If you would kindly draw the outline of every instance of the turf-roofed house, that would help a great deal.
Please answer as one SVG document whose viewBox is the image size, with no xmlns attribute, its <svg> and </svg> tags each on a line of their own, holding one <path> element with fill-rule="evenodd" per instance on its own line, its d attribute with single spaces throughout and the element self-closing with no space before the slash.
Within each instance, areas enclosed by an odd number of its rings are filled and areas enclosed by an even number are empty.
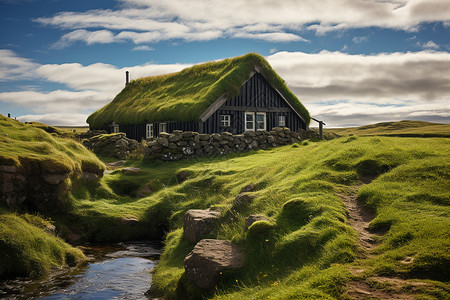
<svg viewBox="0 0 450 300">
<path fill-rule="evenodd" d="M 87 120 L 91 130 L 104 128 L 108 133 L 123 132 L 130 138 L 138 140 L 155 138 L 162 132 L 172 133 L 174 130 L 195 131 L 202 133 L 212 133 L 229 132 L 233 134 L 239 134 L 245 131 L 261 131 L 270 130 L 274 127 L 287 127 L 294 131 L 307 128 L 310 121 L 310 114 L 261 55 L 250 53 L 243 56 L 196 65 L 176 73 L 142 78 L 128 82 L 123 90 L 107 105 L 90 115 Z"/>
</svg>

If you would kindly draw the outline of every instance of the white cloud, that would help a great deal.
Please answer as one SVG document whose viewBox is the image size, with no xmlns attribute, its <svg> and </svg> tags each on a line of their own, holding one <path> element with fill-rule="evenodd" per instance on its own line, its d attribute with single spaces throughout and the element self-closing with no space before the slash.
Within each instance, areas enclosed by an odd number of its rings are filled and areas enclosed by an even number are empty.
<svg viewBox="0 0 450 300">
<path fill-rule="evenodd" d="M 102 93 L 94 91 L 84 91 L 76 92 L 64 90 L 58 90 L 50 92 L 22 91 L 16 92 L 4 92 L 0 93 L 0 101 L 13 103 L 20 106 L 31 107 L 33 111 L 41 113 L 52 112 L 71 112 L 76 113 L 81 111 L 92 110 L 102 106 L 107 103 L 109 99 L 104 97 L 105 95 Z"/>
<path fill-rule="evenodd" d="M 62 36 L 60 40 L 54 44 L 54 48 L 58 48 L 57 49 L 66 47 L 77 41 L 83 41 L 89 45 L 98 43 L 103 44 L 111 43 L 115 42 L 120 41 L 120 39 L 116 39 L 114 35 L 111 31 L 105 30 L 100 30 L 92 32 L 80 29 L 81 30 L 76 30 Z"/>
<path fill-rule="evenodd" d="M 125 71 L 129 70 L 131 79 L 175 72 L 192 65 L 189 64 L 167 64 L 163 65 L 147 64 L 122 68 L 107 64 L 98 63 L 85 66 L 78 63 L 54 64 L 39 65 L 30 60 L 18 57 L 15 53 L 9 50 L 0 50 L 0 81 L 25 78 L 60 83 L 73 90 L 58 90 L 46 92 L 38 91 L 34 85 L 27 90 L 12 92 L 0 92 L 0 102 L 9 103 L 26 108 L 31 111 L 47 117 L 54 114 L 63 115 L 75 114 L 78 121 L 80 115 L 87 115 L 111 101 L 115 96 L 125 86 Z M 55 120 L 46 123 L 56 125 L 70 125 L 68 120 L 60 124 Z M 83 123 L 72 123 L 77 126 Z M 26 118 L 33 118 L 30 114 Z"/>
<path fill-rule="evenodd" d="M 450 21 L 450 7 L 447 0 L 392 0 L 378 1 L 356 0 L 305 0 L 263 1 L 257 0 L 243 1 L 215 0 L 213 4 L 207 0 L 193 0 L 188 3 L 183 0 L 162 1 L 158 0 L 119 0 L 123 3 L 115 9 L 104 10 L 100 9 L 83 12 L 62 12 L 49 17 L 37 18 L 35 21 L 45 25 L 74 30 L 63 36 L 57 45 L 64 46 L 75 40 L 82 40 L 89 44 L 119 42 L 127 38 L 135 43 L 154 42 L 171 39 L 196 40 L 209 40 L 224 37 L 239 38 L 243 37 L 261 39 L 274 42 L 307 41 L 291 30 L 312 30 L 319 34 L 324 34 L 330 31 L 343 30 L 351 28 L 378 27 L 415 31 L 422 22 L 442 22 L 446 26 Z M 93 28 L 97 31 L 85 31 Z"/>
<path fill-rule="evenodd" d="M 85 121 L 89 114 L 85 114 L 63 113 L 52 113 L 48 114 L 44 114 L 40 115 L 36 114 L 19 116 L 17 119 L 22 122 L 40 122 L 45 124 L 63 126 L 87 126 L 86 121 Z"/>
<path fill-rule="evenodd" d="M 419 43 L 417 44 L 425 49 L 434 49 L 436 50 L 440 48 L 437 44 L 430 40 L 431 41 L 429 41 L 425 43 Z"/>
<path fill-rule="evenodd" d="M 367 42 L 368 41 L 368 37 L 366 36 L 360 36 L 358 37 L 353 37 L 352 41 L 354 42 L 352 43 L 358 44 L 363 42 Z"/>
<path fill-rule="evenodd" d="M 307 41 L 307 40 L 297 35 L 289 33 L 278 32 L 270 33 L 251 33 L 239 32 L 235 34 L 234 33 L 234 37 L 239 38 L 246 38 L 264 40 L 272 42 L 282 42 L 303 41 Z"/>
<path fill-rule="evenodd" d="M 16 53 L 10 50 L 6 49 L 0 49 L 0 81 L 9 81 L 14 80 L 31 78 L 35 76 L 34 71 L 38 64 L 32 62 L 30 59 L 22 58 L 16 55 Z"/>
<path fill-rule="evenodd" d="M 285 79 L 289 87 L 305 105 L 312 115 L 325 121 L 328 126 L 340 126 L 357 125 L 389 120 L 418 119 L 450 123 L 450 72 L 450 52 L 425 51 L 410 53 L 397 53 L 370 55 L 352 55 L 340 52 L 322 52 L 313 54 L 298 52 L 278 52 L 266 58 L 280 76 Z M 16 65 L 25 66 L 24 70 L 38 80 L 45 80 L 66 85 L 70 90 L 58 90 L 44 93 L 35 89 L 27 91 L 0 93 L 0 101 L 26 107 L 30 112 L 26 120 L 31 120 L 32 115 L 54 125 L 79 125 L 80 115 L 86 116 L 110 101 L 125 86 L 125 70 L 130 71 L 131 79 L 174 72 L 190 66 L 190 64 L 169 64 L 165 65 L 149 64 L 120 68 L 113 65 L 98 63 L 85 66 L 77 63 L 38 65 L 29 60 L 21 58 L 13 52 L 1 52 L 15 59 Z M 0 65 L 0 78 L 6 78 L 11 72 L 6 66 Z M 16 76 L 23 78 L 19 71 L 15 71 Z M 67 116 L 62 118 L 56 116 Z"/>
<path fill-rule="evenodd" d="M 137 46 L 132 49 L 132 51 L 152 51 L 155 49 L 151 47 L 146 45 L 142 45 L 144 46 Z"/>
<path fill-rule="evenodd" d="M 279 52 L 268 57 L 268 60 L 281 77 L 285 79 L 290 87 L 301 99 L 311 101 L 324 101 L 340 99 L 353 99 L 363 101 L 377 101 L 377 103 L 391 103 L 397 99 L 406 99 L 422 101 L 433 101 L 450 95 L 450 53 L 444 52 L 432 52 L 426 51 L 411 53 L 397 53 L 370 55 L 352 55 L 339 52 L 322 51 L 316 54 L 310 54 L 299 52 Z"/>
</svg>

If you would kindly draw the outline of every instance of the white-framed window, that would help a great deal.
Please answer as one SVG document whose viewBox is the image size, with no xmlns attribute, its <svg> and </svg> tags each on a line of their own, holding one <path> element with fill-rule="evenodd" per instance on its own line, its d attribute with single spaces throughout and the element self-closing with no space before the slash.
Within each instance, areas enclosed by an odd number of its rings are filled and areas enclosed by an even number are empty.
<svg viewBox="0 0 450 300">
<path fill-rule="evenodd" d="M 150 124 L 146 124 L 146 137 L 147 139 L 152 138 L 154 137 L 153 132 L 153 125 L 151 122 Z"/>
<path fill-rule="evenodd" d="M 285 127 L 286 125 L 286 116 L 282 115 L 278 116 L 278 126 L 281 127 Z"/>
<path fill-rule="evenodd" d="M 256 115 L 256 130 L 259 131 L 265 131 L 266 129 L 266 113 L 264 112 L 257 112 Z"/>
<path fill-rule="evenodd" d="M 230 115 L 220 115 L 220 126 L 223 127 L 230 127 Z"/>
<path fill-rule="evenodd" d="M 120 132 L 119 129 L 119 125 L 118 124 L 114 124 L 113 127 L 113 133 L 119 133 Z"/>
<path fill-rule="evenodd" d="M 167 132 L 167 123 L 160 123 L 159 126 L 159 132 Z"/>
<path fill-rule="evenodd" d="M 254 112 L 245 112 L 245 131 L 254 131 L 255 129 L 254 116 Z"/>
</svg>

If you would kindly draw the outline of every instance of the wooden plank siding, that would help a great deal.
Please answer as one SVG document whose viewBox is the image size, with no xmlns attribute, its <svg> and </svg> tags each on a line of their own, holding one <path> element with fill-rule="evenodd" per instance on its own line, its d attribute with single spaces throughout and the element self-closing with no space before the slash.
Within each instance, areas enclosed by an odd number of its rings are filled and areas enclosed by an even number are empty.
<svg viewBox="0 0 450 300">
<path fill-rule="evenodd" d="M 203 126 L 194 121 L 186 122 L 169 121 L 165 122 L 157 122 L 153 123 L 154 137 L 159 136 L 159 123 L 167 123 L 167 132 L 171 134 L 174 130 L 191 131 L 196 131 L 204 133 L 218 133 L 227 131 L 233 134 L 239 134 L 244 132 L 245 128 L 245 112 L 266 112 L 266 130 L 272 130 L 273 127 L 279 126 L 278 121 L 278 116 L 282 115 L 286 117 L 285 126 L 294 131 L 301 129 L 306 129 L 306 124 L 275 89 L 269 84 L 261 74 L 255 73 L 251 78 L 244 83 L 238 96 L 219 103 L 224 103 L 203 122 Z M 119 125 L 120 132 L 125 132 L 127 137 L 135 139 L 139 141 L 143 138 L 146 138 L 146 124 L 140 124 L 136 125 Z M 220 115 L 230 115 L 230 127 L 221 127 Z M 112 127 L 106 128 L 109 134 Z"/>
<path fill-rule="evenodd" d="M 303 121 L 292 109 L 273 87 L 267 82 L 261 74 L 256 73 L 241 87 L 240 94 L 236 97 L 229 99 L 214 113 L 204 122 L 204 133 L 218 133 L 226 131 L 236 134 L 244 133 L 245 127 L 245 121 L 244 123 L 245 112 L 266 112 L 266 130 L 270 130 L 274 127 L 279 126 L 277 117 L 281 115 L 286 116 L 286 123 L 285 127 L 287 127 L 294 131 L 301 129 L 306 129 L 306 125 Z M 220 127 L 220 115 L 230 115 L 230 127 Z"/>
</svg>

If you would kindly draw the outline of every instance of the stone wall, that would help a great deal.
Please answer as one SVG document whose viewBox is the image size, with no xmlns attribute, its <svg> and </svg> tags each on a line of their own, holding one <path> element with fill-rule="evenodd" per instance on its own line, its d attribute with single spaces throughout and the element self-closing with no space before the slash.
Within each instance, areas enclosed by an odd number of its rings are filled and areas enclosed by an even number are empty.
<svg viewBox="0 0 450 300">
<path fill-rule="evenodd" d="M 127 138 L 125 133 L 110 134 L 96 134 L 94 132 L 89 132 L 84 135 L 89 136 L 90 134 L 94 134 L 89 138 L 83 139 L 82 144 L 87 148 L 98 154 L 111 157 L 115 157 L 119 159 L 125 159 L 129 156 L 131 152 L 135 150 L 139 147 L 139 143 L 135 140 Z"/>
<path fill-rule="evenodd" d="M 38 163 L 29 162 L 31 163 L 18 167 L 14 166 L 0 165 L 0 204 L 6 204 L 9 208 L 25 207 L 32 211 L 46 212 L 57 209 L 62 205 L 62 201 L 67 192 L 70 187 L 66 179 L 77 180 L 98 181 L 103 175 L 103 170 L 97 170 L 96 173 L 86 173 L 76 174 L 72 172 L 53 173 L 40 167 Z"/>
<path fill-rule="evenodd" d="M 165 161 L 170 161 L 193 157 L 222 155 L 234 152 L 245 152 L 262 149 L 297 143 L 305 139 L 318 138 L 317 132 L 313 130 L 302 130 L 295 132 L 287 128 L 274 127 L 272 131 L 259 131 L 255 132 L 251 131 L 236 135 L 226 132 L 210 134 L 200 134 L 196 132 L 188 131 L 183 132 L 176 130 L 171 134 L 165 133 L 161 133 L 158 138 L 148 143 L 145 156 L 148 160 L 157 159 Z"/>
</svg>

